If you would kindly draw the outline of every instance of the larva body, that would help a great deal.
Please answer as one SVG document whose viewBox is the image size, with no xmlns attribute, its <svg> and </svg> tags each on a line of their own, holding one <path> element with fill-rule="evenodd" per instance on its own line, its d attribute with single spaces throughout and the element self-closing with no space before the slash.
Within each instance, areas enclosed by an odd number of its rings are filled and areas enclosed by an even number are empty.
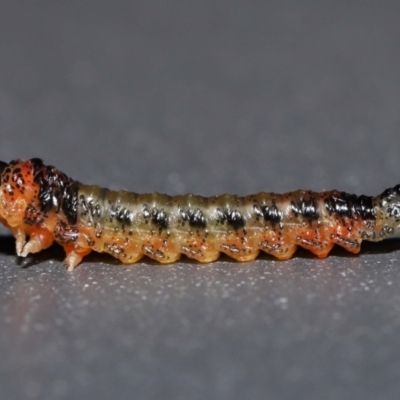
<svg viewBox="0 0 400 400">
<path fill-rule="evenodd" d="M 107 252 L 127 264 L 134 263 L 145 255 L 163 263 L 175 262 L 183 254 L 202 262 L 210 262 L 216 260 L 222 252 L 239 261 L 247 261 L 255 259 L 261 250 L 280 259 L 290 258 L 299 246 L 307 249 L 319 257 L 326 257 L 336 243 L 354 254 L 359 252 L 362 239 L 377 241 L 399 233 L 400 227 L 400 185 L 388 190 L 376 197 L 350 195 L 343 192 L 334 191 L 318 193 L 301 190 L 284 194 L 261 193 L 244 197 L 229 195 L 206 197 L 190 194 L 183 196 L 170 196 L 163 194 L 139 194 L 122 191 L 117 192 L 95 186 L 84 185 L 69 178 L 52 166 L 46 166 L 39 158 L 26 161 L 19 160 L 0 164 L 1 177 L 0 196 L 0 221 L 11 230 L 16 238 L 17 255 L 25 256 L 48 247 L 55 241 L 65 248 L 67 269 L 73 270 L 90 251 Z"/>
</svg>

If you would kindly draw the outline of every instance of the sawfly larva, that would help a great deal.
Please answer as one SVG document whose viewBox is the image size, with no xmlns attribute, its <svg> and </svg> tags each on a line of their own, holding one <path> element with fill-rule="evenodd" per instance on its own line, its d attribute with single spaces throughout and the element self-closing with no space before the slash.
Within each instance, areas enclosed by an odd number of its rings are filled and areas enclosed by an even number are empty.
<svg viewBox="0 0 400 400">
<path fill-rule="evenodd" d="M 170 263 L 178 260 L 182 254 L 202 262 L 211 262 L 217 259 L 222 252 L 239 261 L 250 261 L 256 258 L 260 250 L 281 259 L 289 259 L 299 245 L 321 258 L 326 257 L 336 243 L 352 253 L 359 253 L 362 240 L 378 241 L 400 233 L 400 185 L 385 191 L 377 197 L 359 196 L 337 191 L 317 192 L 299 190 L 283 194 L 263 193 L 241 197 L 227 194 L 209 197 L 190 194 L 181 196 L 170 196 L 158 193 L 140 194 L 85 185 L 71 179 L 54 167 L 43 164 L 42 160 L 35 158 L 27 161 L 17 160 L 8 163 L 0 162 L 0 220 L 15 236 L 17 254 L 23 257 L 49 247 L 55 241 L 63 247 L 66 253 L 65 264 L 72 271 L 91 250 L 109 253 L 125 264 L 135 263 L 145 255 L 162 263 Z"/>
</svg>

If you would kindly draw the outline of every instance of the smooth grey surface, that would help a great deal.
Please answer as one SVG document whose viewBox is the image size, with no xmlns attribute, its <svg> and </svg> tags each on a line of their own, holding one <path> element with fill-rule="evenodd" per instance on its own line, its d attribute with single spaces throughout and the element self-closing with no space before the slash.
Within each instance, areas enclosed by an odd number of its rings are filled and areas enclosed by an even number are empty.
<svg viewBox="0 0 400 400">
<path fill-rule="evenodd" d="M 0 6 L 0 159 L 40 157 L 81 181 L 137 191 L 192 192 L 208 195 L 229 192 L 243 194 L 265 190 L 278 192 L 303 188 L 318 190 L 334 188 L 373 195 L 399 182 L 400 128 L 400 3 L 396 1 L 219 1 L 3 2 Z M 74 273 L 65 272 L 62 250 L 56 247 L 23 261 L 16 259 L 13 238 L 3 229 L 0 244 L 0 399 L 301 399 L 398 399 L 400 387 L 400 239 L 365 245 L 359 257 L 335 248 L 330 257 L 322 261 L 301 250 L 291 261 L 279 262 L 266 255 L 251 263 L 239 264 L 224 258 L 208 266 L 186 260 L 164 268 L 148 260 L 127 269 L 108 256 L 90 255 Z"/>
</svg>

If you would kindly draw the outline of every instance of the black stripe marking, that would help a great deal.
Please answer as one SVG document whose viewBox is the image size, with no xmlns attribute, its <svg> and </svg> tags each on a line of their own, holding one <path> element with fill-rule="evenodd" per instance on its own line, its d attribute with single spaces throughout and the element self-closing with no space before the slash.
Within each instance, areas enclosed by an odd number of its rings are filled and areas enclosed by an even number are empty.
<svg viewBox="0 0 400 400">
<path fill-rule="evenodd" d="M 319 212 L 318 214 L 317 204 L 314 198 L 312 197 L 305 199 L 301 198 L 297 200 L 293 201 L 291 201 L 291 204 L 292 210 L 296 217 L 300 215 L 309 220 L 310 222 L 319 218 Z"/>
<path fill-rule="evenodd" d="M 270 204 L 272 205 L 265 205 L 260 207 L 263 216 L 265 221 L 269 222 L 273 225 L 278 224 L 282 221 L 282 212 L 276 207 L 275 203 Z"/>
<path fill-rule="evenodd" d="M 40 203 L 40 208 L 43 213 L 46 213 L 55 207 L 57 213 L 61 209 L 66 216 L 69 223 L 75 224 L 77 220 L 77 197 L 78 187 L 77 183 L 68 177 L 53 166 L 45 166 L 40 159 L 31 159 L 30 161 L 33 167 L 35 175 L 34 178 L 34 182 L 39 185 L 39 190 L 38 199 Z"/>
<path fill-rule="evenodd" d="M 359 216 L 363 219 L 375 219 L 375 213 L 373 205 L 373 198 L 369 196 L 362 195 L 360 196 L 348 194 L 344 192 L 336 192 L 325 200 L 325 206 L 328 211 L 330 215 L 334 213 L 339 216 L 344 217 L 351 218 L 354 216 Z"/>
<path fill-rule="evenodd" d="M 168 226 L 168 219 L 167 215 L 164 210 L 165 209 L 161 209 L 159 210 L 155 208 L 153 208 L 151 212 L 151 214 L 152 222 L 160 228 L 162 229 L 166 229 Z"/>
<path fill-rule="evenodd" d="M 222 225 L 226 221 L 231 225 L 234 230 L 239 230 L 239 229 L 244 227 L 245 225 L 245 220 L 242 215 L 238 210 L 232 210 L 232 211 L 228 209 L 221 210 L 220 208 L 217 208 L 216 212 L 219 218 L 220 218 L 220 222 Z"/>
<path fill-rule="evenodd" d="M 186 211 L 181 208 L 181 206 L 178 206 L 180 215 L 183 221 L 188 221 L 190 226 L 194 228 L 206 228 L 207 222 L 205 217 L 204 216 L 202 211 L 198 208 L 194 210 L 193 209 L 189 209 Z"/>
</svg>

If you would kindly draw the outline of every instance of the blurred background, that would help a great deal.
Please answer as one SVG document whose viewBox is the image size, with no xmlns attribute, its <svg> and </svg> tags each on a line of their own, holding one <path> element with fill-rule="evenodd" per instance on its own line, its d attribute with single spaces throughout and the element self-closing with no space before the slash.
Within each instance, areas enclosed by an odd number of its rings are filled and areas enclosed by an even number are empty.
<svg viewBox="0 0 400 400">
<path fill-rule="evenodd" d="M 317 190 L 337 189 L 374 195 L 400 182 L 399 168 L 400 140 L 400 3 L 396 1 L 241 1 L 73 1 L 63 2 L 2 1 L 0 11 L 0 160 L 40 157 L 79 181 L 140 192 L 195 193 L 207 195 L 229 192 L 243 195 L 262 191 L 282 192 L 301 188 Z M 1 398 L 109 398 L 117 393 L 120 398 L 205 399 L 254 399 L 319 398 L 334 399 L 398 398 L 400 363 L 398 345 L 400 280 L 398 242 L 366 247 L 358 259 L 337 251 L 325 261 L 318 261 L 304 252 L 284 265 L 264 256 L 254 263 L 239 265 L 225 258 L 205 269 L 186 260 L 164 270 L 146 261 L 131 269 L 122 269 L 109 258 L 91 257 L 73 274 L 65 274 L 60 250 L 53 249 L 34 259 L 34 265 L 25 269 L 16 261 L 11 238 L 4 235 L 0 261 L 3 266 L 0 301 L 0 347 L 2 358 Z M 99 287 L 91 289 L 90 279 Z"/>
<path fill-rule="evenodd" d="M 95 1 L 43 2 L 5 2 L 0 9 L 0 103 L 1 159 L 41 157 L 78 179 L 118 188 L 122 186 L 136 191 L 201 192 L 206 194 L 236 191 L 240 194 L 264 190 L 285 191 L 299 188 L 360 190 L 371 192 L 397 182 L 400 91 L 399 80 L 399 2 L 338 1 L 323 3 L 316 1 L 237 1 L 124 1 L 102 2 Z"/>
</svg>

